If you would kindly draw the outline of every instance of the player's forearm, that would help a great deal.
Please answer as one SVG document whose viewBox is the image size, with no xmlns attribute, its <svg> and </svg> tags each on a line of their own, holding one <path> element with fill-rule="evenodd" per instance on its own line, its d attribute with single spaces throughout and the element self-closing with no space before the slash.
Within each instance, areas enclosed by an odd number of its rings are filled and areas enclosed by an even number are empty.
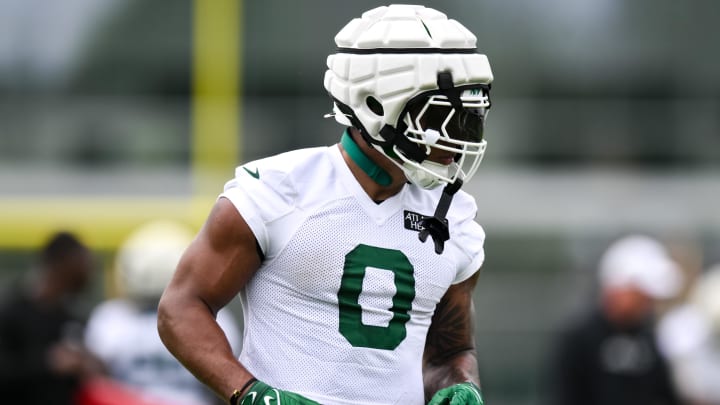
<svg viewBox="0 0 720 405">
<path fill-rule="evenodd" d="M 478 371 L 478 365 L 475 350 L 469 348 L 443 359 L 433 359 L 424 363 L 423 372 L 425 394 L 426 400 L 430 399 L 434 393 L 443 388 L 451 385 L 469 381 L 474 383 L 480 387 Z"/>
<path fill-rule="evenodd" d="M 171 353 L 190 371 L 201 381 L 207 385 L 222 398 L 228 398 L 232 392 L 250 378 L 249 374 L 235 357 L 224 333 L 217 323 L 211 310 L 200 300 L 177 296 L 167 292 L 159 304 L 158 331 L 163 342 Z"/>
<path fill-rule="evenodd" d="M 450 287 L 438 305 L 428 332 L 423 359 L 423 369 L 425 388 L 425 394 L 428 399 L 438 390 L 452 385 L 468 381 L 472 382 L 479 386 L 478 367 L 476 354 L 473 322 L 474 318 L 474 308 L 472 300 L 472 293 L 479 274 L 475 274 L 462 283 Z"/>
</svg>

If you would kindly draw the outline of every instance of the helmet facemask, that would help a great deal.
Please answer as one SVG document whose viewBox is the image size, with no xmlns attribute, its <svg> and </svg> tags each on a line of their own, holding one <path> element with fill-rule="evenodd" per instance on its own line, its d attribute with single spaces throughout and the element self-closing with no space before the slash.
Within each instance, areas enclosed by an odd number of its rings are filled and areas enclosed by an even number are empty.
<svg viewBox="0 0 720 405">
<path fill-rule="evenodd" d="M 452 157 L 451 162 L 436 162 L 429 159 L 418 161 L 407 156 L 397 145 L 393 147 L 393 152 L 402 162 L 401 166 L 410 181 L 424 188 L 433 188 L 443 183 L 450 184 L 459 178 L 467 181 L 474 175 L 483 157 L 487 144 L 483 137 L 485 119 L 490 105 L 488 85 L 473 85 L 453 89 L 460 92 L 459 100 L 453 101 L 441 90 L 427 92 L 415 97 L 409 101 L 401 116 L 401 122 L 398 126 L 398 132 L 402 132 L 407 139 L 417 145 L 430 157 L 433 149 L 438 150 L 433 154 L 441 156 L 445 161 Z"/>
<path fill-rule="evenodd" d="M 333 115 L 340 124 L 357 128 L 365 141 L 400 167 L 408 180 L 419 187 L 430 189 L 445 184 L 434 215 L 423 220 L 419 239 L 423 242 L 432 235 L 436 252 L 441 255 L 445 241 L 450 238 L 446 216 L 453 196 L 476 171 L 486 148 L 483 131 L 486 114 L 490 106 L 489 92 L 493 77 L 487 57 L 477 51 L 475 35 L 459 23 L 436 10 L 418 5 L 394 4 L 373 9 L 349 22 L 335 37 L 337 52 L 328 56 L 324 85 L 334 103 Z"/>
</svg>

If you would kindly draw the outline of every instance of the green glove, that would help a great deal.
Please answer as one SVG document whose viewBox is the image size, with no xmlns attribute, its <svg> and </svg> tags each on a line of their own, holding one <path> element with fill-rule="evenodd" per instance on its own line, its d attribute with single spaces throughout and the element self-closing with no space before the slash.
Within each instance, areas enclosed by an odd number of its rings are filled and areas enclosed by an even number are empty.
<svg viewBox="0 0 720 405">
<path fill-rule="evenodd" d="M 428 405 L 484 405 L 480 388 L 472 382 L 465 382 L 459 384 L 453 385 L 440 390 L 432 397 Z"/>
<path fill-rule="evenodd" d="M 319 403 L 292 392 L 280 390 L 272 387 L 261 381 L 256 381 L 240 400 L 239 405 L 320 405 Z"/>
</svg>

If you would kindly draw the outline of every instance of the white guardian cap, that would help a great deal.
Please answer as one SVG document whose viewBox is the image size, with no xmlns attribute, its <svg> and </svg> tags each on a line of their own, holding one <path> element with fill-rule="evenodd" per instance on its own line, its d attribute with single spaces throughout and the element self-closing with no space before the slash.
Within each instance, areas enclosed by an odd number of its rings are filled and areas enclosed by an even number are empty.
<svg viewBox="0 0 720 405">
<path fill-rule="evenodd" d="M 487 57 L 477 52 L 475 36 L 460 23 L 433 9 L 416 5 L 390 5 L 369 10 L 348 23 L 335 37 L 337 52 L 328 57 L 324 85 L 334 102 L 333 114 L 338 123 L 358 128 L 366 141 L 401 167 L 410 181 L 424 188 L 453 183 L 458 179 L 467 181 L 476 171 L 486 148 L 483 132 L 485 120 L 490 104 L 489 91 L 493 77 Z M 455 153 L 454 163 L 446 165 L 426 161 L 432 147 Z"/>
</svg>

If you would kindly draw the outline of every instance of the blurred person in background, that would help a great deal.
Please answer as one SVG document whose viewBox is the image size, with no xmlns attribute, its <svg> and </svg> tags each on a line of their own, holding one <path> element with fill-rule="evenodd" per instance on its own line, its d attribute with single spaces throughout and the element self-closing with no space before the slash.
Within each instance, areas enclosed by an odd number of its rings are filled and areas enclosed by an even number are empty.
<svg viewBox="0 0 720 405">
<path fill-rule="evenodd" d="M 210 390 L 190 374 L 165 348 L 157 334 L 157 306 L 162 292 L 172 276 L 182 254 L 193 238 L 193 234 L 185 225 L 172 221 L 158 220 L 144 224 L 130 234 L 117 251 L 115 263 L 115 280 L 120 292 L 119 297 L 102 302 L 92 311 L 84 337 L 88 348 L 104 362 L 112 379 L 138 396 L 132 402 L 175 405 L 207 405 L 217 403 L 218 399 Z M 217 319 L 234 352 L 239 354 L 240 336 L 235 320 L 228 308 L 218 312 Z M 87 403 L 93 403 L 98 401 L 88 399 Z"/>
<path fill-rule="evenodd" d="M 550 363 L 549 387 L 550 405 L 671 405 L 679 403 L 667 363 L 659 351 L 655 329 L 655 305 L 661 300 L 673 298 L 682 286 L 682 272 L 659 241 L 643 235 L 631 235 L 616 240 L 605 252 L 599 263 L 599 301 L 590 314 L 566 327 L 555 342 Z"/>
<path fill-rule="evenodd" d="M 673 373 L 672 373 L 680 394 L 690 405 L 720 405 L 720 264 L 716 264 L 704 271 L 691 287 L 687 300 L 669 311 L 661 320 L 659 325 L 660 347 L 669 359 Z"/>
<path fill-rule="evenodd" d="M 475 36 L 461 24 L 438 11 L 420 6 L 394 5 L 372 9 L 347 24 L 335 37 L 338 50 L 328 58 L 324 85 L 334 100 L 334 118 L 346 128 L 338 144 L 297 150 L 251 162 L 237 168 L 194 242 L 190 245 L 161 300 L 158 326 L 166 346 L 191 370 L 231 404 L 285 403 L 292 404 L 461 404 L 482 405 L 473 323 L 473 293 L 484 257 L 484 231 L 474 219 L 477 209 L 473 196 L 459 189 L 478 167 L 486 146 L 483 131 L 493 76 L 486 56 L 477 52 Z M 239 293 L 246 318 L 240 359 L 234 356 L 215 321 L 215 313 Z"/>
<path fill-rule="evenodd" d="M 72 303 L 87 287 L 95 267 L 94 257 L 89 249 L 72 233 L 60 232 L 51 236 L 40 252 L 38 269 L 31 273 L 30 283 L 11 290 L 3 295 L 3 303 L 0 309 L 0 402 L 7 404 L 72 404 L 78 387 L 87 379 L 103 373 L 102 363 L 82 346 L 83 319 L 72 311 Z"/>
</svg>

